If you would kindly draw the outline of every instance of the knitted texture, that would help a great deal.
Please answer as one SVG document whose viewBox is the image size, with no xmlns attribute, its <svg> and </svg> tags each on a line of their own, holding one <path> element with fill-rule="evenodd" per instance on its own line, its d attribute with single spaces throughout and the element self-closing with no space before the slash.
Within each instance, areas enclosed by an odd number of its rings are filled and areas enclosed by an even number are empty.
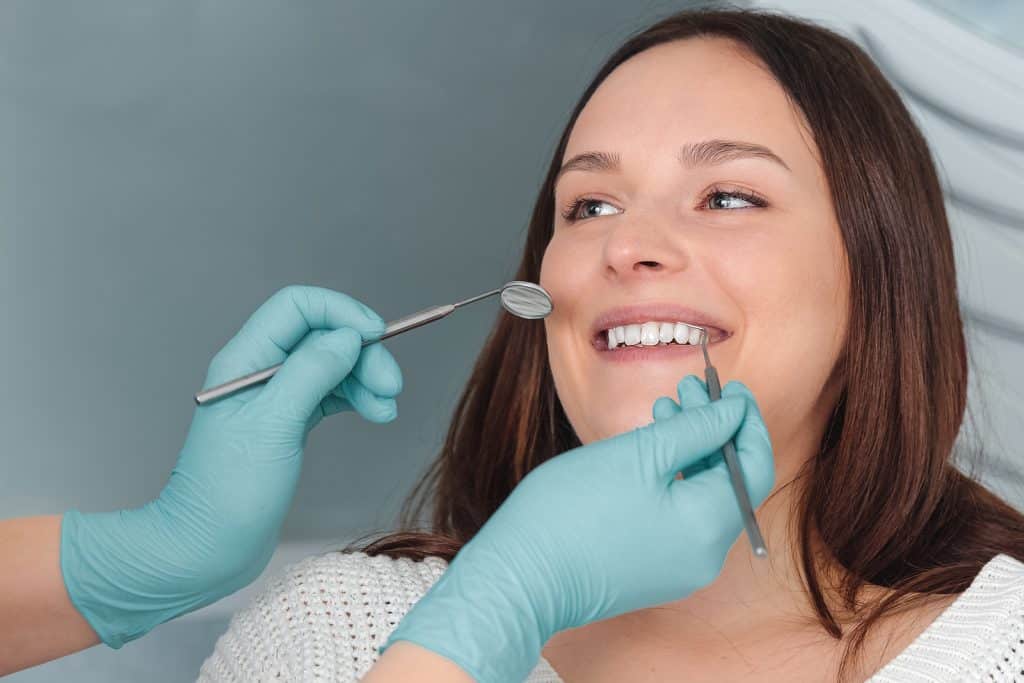
<svg viewBox="0 0 1024 683">
<path fill-rule="evenodd" d="M 871 678 L 868 683 L 927 683 L 938 681 L 1024 682 L 1024 564 L 1008 555 L 999 554 L 987 563 L 975 578 L 969 588 L 950 605 L 906 648 Z"/>
<path fill-rule="evenodd" d="M 429 557 L 421 562 L 362 554 L 337 552 L 305 559 L 287 568 L 284 575 L 272 580 L 252 604 L 234 616 L 200 671 L 198 683 L 257 683 L 265 681 L 359 681 L 377 660 L 377 650 L 412 606 L 444 572 L 448 564 L 441 558 Z M 1007 555 L 998 555 L 988 562 L 967 589 L 903 651 L 872 677 L 869 683 L 917 683 L 943 681 L 1024 681 L 1024 564 Z M 542 657 L 526 683 L 564 683 Z"/>
</svg>

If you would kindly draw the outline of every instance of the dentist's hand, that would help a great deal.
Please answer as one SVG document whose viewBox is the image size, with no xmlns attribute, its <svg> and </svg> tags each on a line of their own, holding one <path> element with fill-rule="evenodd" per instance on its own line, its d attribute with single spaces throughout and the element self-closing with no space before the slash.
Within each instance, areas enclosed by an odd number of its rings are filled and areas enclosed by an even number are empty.
<svg viewBox="0 0 1024 683">
<path fill-rule="evenodd" d="M 157 499 L 137 509 L 91 514 L 66 512 L 61 529 L 61 568 L 71 601 L 107 645 L 117 648 L 165 621 L 208 604 L 245 586 L 261 573 L 271 557 L 298 480 L 307 433 L 325 416 L 352 409 L 371 422 L 386 423 L 397 417 L 395 398 L 402 388 L 402 376 L 396 361 L 381 343 L 361 348 L 362 340 L 378 338 L 386 324 L 374 311 L 345 294 L 314 287 L 290 286 L 271 296 L 212 360 L 204 386 L 209 387 L 284 361 L 284 365 L 268 383 L 197 408 L 183 448 L 168 482 Z"/>
<path fill-rule="evenodd" d="M 751 392 L 737 381 L 726 384 L 721 401 L 709 402 L 704 384 L 691 374 L 679 384 L 681 410 L 665 397 L 655 403 L 655 423 L 560 454 L 529 472 L 471 541 L 460 550 L 443 576 L 403 619 L 380 652 L 396 641 L 405 639 L 450 659 L 481 683 L 522 681 L 536 663 L 545 642 L 557 632 L 632 611 L 681 599 L 714 581 L 729 550 L 744 528 L 724 461 L 710 458 L 732 437 L 754 507 L 762 503 L 774 484 L 774 464 L 769 436 Z"/>
</svg>

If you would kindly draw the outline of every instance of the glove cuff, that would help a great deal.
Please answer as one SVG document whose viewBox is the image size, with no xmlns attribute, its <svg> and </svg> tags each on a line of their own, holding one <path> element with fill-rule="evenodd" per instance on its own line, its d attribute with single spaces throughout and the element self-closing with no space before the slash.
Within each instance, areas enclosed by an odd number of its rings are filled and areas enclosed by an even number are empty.
<svg viewBox="0 0 1024 683">
<path fill-rule="evenodd" d="M 190 591 L 166 590 L 158 577 L 170 569 L 147 562 L 145 549 L 128 540 L 139 535 L 140 528 L 132 534 L 128 532 L 146 521 L 137 517 L 144 511 L 134 510 L 83 514 L 76 510 L 70 510 L 63 515 L 61 524 L 60 565 L 63 579 L 70 600 L 105 644 L 114 649 L 142 636 L 158 625 L 212 601 Z"/>
<path fill-rule="evenodd" d="M 65 586 L 70 600 L 76 609 L 86 620 L 104 643 L 114 649 L 118 649 L 128 642 L 143 635 L 150 629 L 141 630 L 136 628 L 124 629 L 124 620 L 115 618 L 108 602 L 100 597 L 117 588 L 96 569 L 94 555 L 103 551 L 96 547 L 96 539 L 85 519 L 85 515 L 76 510 L 69 510 L 62 515 L 60 545 L 60 567 Z"/>
<path fill-rule="evenodd" d="M 410 641 L 451 660 L 480 683 L 502 683 L 525 680 L 540 658 L 543 645 L 550 636 L 538 623 L 536 611 L 515 583 L 477 572 L 461 571 L 457 557 L 448 570 L 410 610 L 384 644 L 377 649 L 380 655 L 397 640 Z"/>
</svg>

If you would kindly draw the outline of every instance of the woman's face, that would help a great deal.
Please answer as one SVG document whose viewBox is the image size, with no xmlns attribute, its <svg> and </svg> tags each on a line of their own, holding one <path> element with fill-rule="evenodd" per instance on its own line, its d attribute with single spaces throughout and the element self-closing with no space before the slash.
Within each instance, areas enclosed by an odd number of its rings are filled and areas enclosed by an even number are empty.
<svg viewBox="0 0 1024 683">
<path fill-rule="evenodd" d="M 583 110 L 570 136 L 555 191 L 556 212 L 552 238 L 543 257 L 540 282 L 552 295 L 555 310 L 545 321 L 549 358 L 559 399 L 583 444 L 651 423 L 653 402 L 661 395 L 677 398 L 676 385 L 689 373 L 703 378 L 703 358 L 699 346 L 665 345 L 606 349 L 608 327 L 649 322 L 673 324 L 663 329 L 686 333 L 676 322 L 712 324 L 709 354 L 723 381 L 740 380 L 753 391 L 772 435 L 777 461 L 788 450 L 814 448 L 834 403 L 833 388 L 824 386 L 845 339 L 848 280 L 841 238 L 815 144 L 782 89 L 762 65 L 729 40 L 703 37 L 661 45 L 630 58 L 606 79 Z"/>
</svg>

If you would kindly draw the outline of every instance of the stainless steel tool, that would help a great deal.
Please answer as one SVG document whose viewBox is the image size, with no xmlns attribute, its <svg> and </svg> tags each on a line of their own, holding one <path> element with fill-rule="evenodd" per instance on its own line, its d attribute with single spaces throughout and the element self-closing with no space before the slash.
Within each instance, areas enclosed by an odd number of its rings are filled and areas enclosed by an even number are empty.
<svg viewBox="0 0 1024 683">
<path fill-rule="evenodd" d="M 457 303 L 428 308 L 388 323 L 383 334 L 378 338 L 361 342 L 363 347 L 440 319 L 452 313 L 455 309 L 499 293 L 502 305 L 510 313 L 525 319 L 543 319 L 554 309 L 549 294 L 539 285 L 523 281 L 512 281 L 499 288 Z M 282 363 L 199 392 L 194 397 L 196 404 L 205 405 L 254 385 L 268 380 L 282 367 Z"/>
<path fill-rule="evenodd" d="M 754 553 L 756 557 L 766 558 L 768 554 L 762 535 L 755 517 L 749 495 L 744 482 L 734 443 L 731 439 L 723 447 L 723 456 L 730 476 L 730 480 L 740 509 L 744 525 Z M 696 325 L 689 325 L 701 330 L 701 345 L 706 365 L 705 370 L 705 377 L 709 395 L 712 401 L 719 400 L 721 396 L 721 386 L 716 368 L 712 365 L 707 351 L 708 335 L 707 329 Z"/>
</svg>

